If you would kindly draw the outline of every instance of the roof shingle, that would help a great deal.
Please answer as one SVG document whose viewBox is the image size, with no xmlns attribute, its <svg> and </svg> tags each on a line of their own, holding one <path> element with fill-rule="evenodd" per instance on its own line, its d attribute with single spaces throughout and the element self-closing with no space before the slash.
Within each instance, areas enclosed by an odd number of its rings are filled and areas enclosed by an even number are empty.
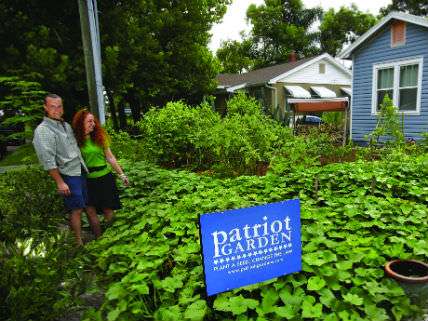
<svg viewBox="0 0 428 321">
<path fill-rule="evenodd" d="M 314 57 L 310 57 L 293 62 L 284 63 L 263 68 L 254 70 L 246 73 L 240 74 L 220 74 L 216 77 L 219 86 L 229 87 L 234 86 L 245 83 L 249 85 L 265 83 L 274 78 L 293 69 L 302 64 L 310 60 L 314 59 Z"/>
</svg>

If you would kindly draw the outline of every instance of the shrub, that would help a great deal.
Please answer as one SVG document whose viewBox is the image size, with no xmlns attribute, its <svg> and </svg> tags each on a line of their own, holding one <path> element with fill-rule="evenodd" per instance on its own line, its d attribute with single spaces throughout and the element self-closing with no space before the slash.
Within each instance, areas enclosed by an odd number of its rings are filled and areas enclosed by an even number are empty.
<svg viewBox="0 0 428 321">
<path fill-rule="evenodd" d="M 211 161 L 209 153 L 207 150 L 209 145 L 209 134 L 212 127 L 220 121 L 220 116 L 216 113 L 206 104 L 193 108 L 182 102 L 171 102 L 161 109 L 151 109 L 139 124 L 143 138 L 146 152 L 149 159 L 163 165 L 168 165 L 174 167 L 186 166 L 195 164 L 200 165 Z"/>
<path fill-rule="evenodd" d="M 55 232 L 59 223 L 64 221 L 63 207 L 61 199 L 56 192 L 56 188 L 53 181 L 46 172 L 40 168 L 35 166 L 31 166 L 24 169 L 10 171 L 0 175 L 0 241 L 7 242 L 13 242 L 17 239 L 25 239 L 31 236 L 35 241 Z"/>
<path fill-rule="evenodd" d="M 386 94 L 382 103 L 380 110 L 377 116 L 377 122 L 376 127 L 371 134 L 365 137 L 369 139 L 369 144 L 373 146 L 379 144 L 380 139 L 384 139 L 387 146 L 399 146 L 403 145 L 405 140 L 402 123 L 400 120 L 400 117 L 398 113 L 398 108 L 394 106 L 392 100 Z"/>
<path fill-rule="evenodd" d="M 72 256 L 71 242 L 66 234 L 60 234 L 46 239 L 40 244 L 36 246 L 31 239 L 17 241 L 7 244 L 0 242 L 0 315 L 6 320 L 55 320 L 65 309 L 70 307 L 72 297 L 63 287 L 63 282 L 67 277 Z M 77 268 L 73 274 L 76 275 Z"/>
<path fill-rule="evenodd" d="M 124 131 L 120 131 L 116 132 L 111 128 L 107 128 L 111 141 L 111 150 L 118 160 L 124 159 L 133 160 L 140 160 L 144 158 L 144 153 L 143 144 L 140 138 L 135 138 L 131 137 L 128 133 Z"/>
<path fill-rule="evenodd" d="M 260 103 L 256 99 L 241 92 L 239 92 L 227 101 L 227 112 L 228 116 L 233 115 L 250 115 L 261 116 L 263 115 L 262 111 L 262 107 Z"/>
<path fill-rule="evenodd" d="M 4 320 L 55 320 L 64 310 L 69 308 L 74 296 L 66 287 L 74 287 L 75 282 L 68 282 L 72 278 L 78 276 L 80 267 L 77 262 L 73 263 L 73 254 L 74 238 L 70 236 L 68 232 L 59 232 L 58 225 L 66 222 L 61 199 L 56 193 L 56 189 L 53 181 L 45 171 L 38 167 L 34 166 L 15 170 L 0 175 L 0 314 Z"/>
<path fill-rule="evenodd" d="M 152 109 L 139 124 L 141 129 L 147 158 L 159 164 L 171 167 L 180 167 L 184 166 L 195 169 L 202 169 L 215 168 L 217 172 L 229 175 L 254 174 L 259 163 L 269 162 L 272 153 L 283 145 L 285 140 L 291 140 L 291 131 L 264 115 L 260 105 L 257 101 L 242 94 L 238 94 L 228 101 L 228 115 L 223 119 L 206 104 L 193 108 L 188 106 L 181 102 L 170 103 L 163 109 Z"/>
<path fill-rule="evenodd" d="M 324 112 L 322 115 L 322 119 L 324 123 L 334 127 L 340 127 L 343 125 L 344 121 L 344 113 L 342 112 Z"/>
<path fill-rule="evenodd" d="M 22 126 L 24 131 L 12 134 L 11 137 L 17 139 L 32 138 L 34 130 L 43 117 L 43 110 L 42 105 L 43 99 L 47 92 L 43 90 L 41 85 L 36 82 L 25 81 L 17 77 L 8 76 L 10 77 L 0 77 L 0 109 L 6 110 L 6 113 L 13 116 L 5 120 L 3 124 L 5 126 Z"/>
</svg>

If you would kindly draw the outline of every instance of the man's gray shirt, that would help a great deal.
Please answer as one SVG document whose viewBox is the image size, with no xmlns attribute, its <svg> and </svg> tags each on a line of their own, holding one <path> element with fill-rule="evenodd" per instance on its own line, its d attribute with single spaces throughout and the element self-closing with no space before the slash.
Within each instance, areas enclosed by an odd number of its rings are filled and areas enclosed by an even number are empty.
<svg viewBox="0 0 428 321">
<path fill-rule="evenodd" d="M 33 142 L 34 147 L 39 160 L 45 170 L 49 170 L 57 168 L 61 174 L 72 176 L 80 176 L 82 166 L 86 169 L 85 165 L 71 127 L 68 123 L 44 117 L 43 121 L 35 130 Z"/>
</svg>

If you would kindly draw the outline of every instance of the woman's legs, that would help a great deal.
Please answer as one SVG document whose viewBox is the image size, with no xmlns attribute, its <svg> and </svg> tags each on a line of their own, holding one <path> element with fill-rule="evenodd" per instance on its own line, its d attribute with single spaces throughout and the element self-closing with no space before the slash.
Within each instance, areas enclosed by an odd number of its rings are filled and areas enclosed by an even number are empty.
<svg viewBox="0 0 428 321">
<path fill-rule="evenodd" d="M 79 246 L 83 245 L 83 243 L 81 237 L 81 214 L 83 210 L 84 209 L 74 209 L 71 211 L 70 218 L 70 226 L 73 231 L 74 232 L 77 245 Z"/>
<path fill-rule="evenodd" d="M 113 219 L 113 210 L 109 208 L 103 208 L 104 217 L 106 222 L 111 223 Z"/>
<path fill-rule="evenodd" d="M 101 229 L 99 220 L 96 212 L 96 208 L 92 206 L 87 206 L 86 209 L 87 217 L 93 232 L 94 233 L 96 238 L 99 238 L 101 235 Z"/>
</svg>

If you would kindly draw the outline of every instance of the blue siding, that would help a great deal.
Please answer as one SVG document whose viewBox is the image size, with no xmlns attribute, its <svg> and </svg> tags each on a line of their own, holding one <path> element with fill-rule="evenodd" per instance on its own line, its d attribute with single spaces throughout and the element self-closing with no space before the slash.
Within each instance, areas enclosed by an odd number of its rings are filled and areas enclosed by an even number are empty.
<svg viewBox="0 0 428 321">
<path fill-rule="evenodd" d="M 392 61 L 400 59 L 411 59 L 423 56 L 422 86 L 420 111 L 420 115 L 404 115 L 404 128 L 406 137 L 420 138 L 419 134 L 428 131 L 428 28 L 423 27 L 408 23 L 406 29 L 406 44 L 395 48 L 391 48 L 390 24 L 386 24 L 381 31 L 356 50 L 353 57 L 353 95 L 352 116 L 352 139 L 355 141 L 364 141 L 364 135 L 369 134 L 374 128 L 376 124 L 376 116 L 371 115 L 372 99 L 372 89 L 373 65 Z"/>
</svg>

